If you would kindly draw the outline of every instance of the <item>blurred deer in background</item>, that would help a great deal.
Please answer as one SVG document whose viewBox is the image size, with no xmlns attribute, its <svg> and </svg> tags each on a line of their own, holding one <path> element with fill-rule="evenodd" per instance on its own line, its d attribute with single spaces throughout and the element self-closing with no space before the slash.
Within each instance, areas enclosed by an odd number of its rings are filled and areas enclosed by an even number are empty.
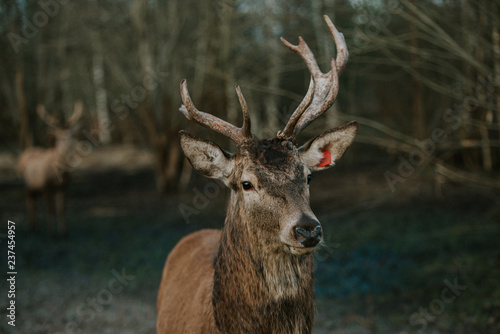
<svg viewBox="0 0 500 334">
<path fill-rule="evenodd" d="M 64 236 L 66 231 L 64 212 L 65 200 L 65 189 L 68 181 L 67 158 L 68 154 L 71 150 L 73 143 L 73 137 L 75 130 L 75 125 L 82 115 L 83 106 L 81 101 L 75 102 L 73 113 L 67 120 L 65 126 L 61 126 L 58 120 L 47 114 L 44 105 L 38 105 L 37 112 L 39 116 L 51 129 L 50 133 L 55 137 L 55 147 L 47 149 L 33 147 L 27 148 L 21 155 L 18 162 L 18 169 L 22 176 L 25 182 L 27 190 L 27 206 L 29 226 L 31 231 L 36 231 L 36 197 L 41 194 L 45 196 L 47 201 L 49 217 L 48 222 L 48 229 L 51 234 L 55 233 L 54 227 L 55 223 L 54 204 L 57 211 L 57 222 L 59 235 Z"/>
<path fill-rule="evenodd" d="M 169 254 L 164 268 L 157 301 L 157 333 L 311 333 L 315 313 L 312 252 L 322 241 L 322 227 L 312 211 L 309 202 L 309 183 L 312 172 L 327 169 L 340 159 L 355 137 L 358 126 L 356 121 L 325 132 L 300 147 L 296 147 L 296 138 L 305 127 L 331 107 L 337 96 L 339 85 L 338 77 L 347 63 L 348 54 L 343 35 L 337 31 L 329 18 L 324 16 L 337 47 L 337 58 L 331 60 L 331 70 L 327 73 L 321 72 L 312 52 L 301 37 L 296 46 L 282 39 L 287 47 L 301 56 L 312 75 L 308 91 L 283 130 L 275 138 L 261 140 L 251 133 L 251 126 L 247 105 L 238 86 L 236 90 L 243 112 L 243 126 L 239 128 L 216 117 L 196 109 L 189 95 L 185 80 L 181 82 L 182 112 L 187 118 L 228 137 L 237 144 L 237 152 L 233 154 L 224 151 L 216 144 L 181 131 L 180 136 L 181 147 L 195 169 L 204 176 L 220 180 L 232 190 L 223 231 L 207 229 L 193 233 L 183 238 Z"/>
</svg>

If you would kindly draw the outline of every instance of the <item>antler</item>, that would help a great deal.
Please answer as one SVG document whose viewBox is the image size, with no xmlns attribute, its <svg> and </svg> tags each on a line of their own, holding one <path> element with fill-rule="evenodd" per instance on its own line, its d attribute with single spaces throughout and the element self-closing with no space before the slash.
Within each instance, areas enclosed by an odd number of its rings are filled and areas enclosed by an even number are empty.
<svg viewBox="0 0 500 334">
<path fill-rule="evenodd" d="M 83 104 L 81 100 L 77 100 L 74 105 L 74 109 L 72 114 L 68 119 L 66 123 L 68 127 L 71 127 L 81 118 L 83 110 Z"/>
<path fill-rule="evenodd" d="M 236 90 L 243 113 L 243 124 L 241 128 L 239 128 L 219 118 L 207 113 L 198 110 L 194 105 L 189 94 L 187 87 L 186 81 L 185 79 L 181 81 L 180 87 L 182 100 L 184 104 L 180 107 L 179 111 L 181 111 L 187 119 L 192 120 L 198 123 L 231 139 L 238 145 L 252 138 L 252 135 L 250 131 L 251 123 L 246 102 L 239 86 L 236 86 Z"/>
<path fill-rule="evenodd" d="M 339 81 L 338 79 L 348 60 L 348 51 L 343 34 L 337 31 L 337 30 L 328 16 L 324 14 L 324 18 L 334 39 L 337 50 L 337 54 L 336 59 L 331 59 L 331 70 L 327 73 L 322 73 L 318 66 L 314 55 L 304 40 L 299 36 L 299 45 L 293 45 L 281 37 L 282 42 L 290 49 L 300 55 L 306 64 L 311 74 L 311 79 L 309 88 L 304 98 L 292 115 L 289 121 L 283 130 L 278 132 L 278 138 L 289 140 L 294 139 L 303 129 L 327 110 L 328 110 L 335 101 L 339 87 Z"/>
<path fill-rule="evenodd" d="M 38 104 L 37 107 L 37 113 L 42 121 L 43 121 L 50 127 L 55 128 L 59 127 L 59 121 L 55 118 L 48 114 L 47 113 L 45 108 L 43 104 Z"/>
<path fill-rule="evenodd" d="M 43 104 L 37 104 L 37 112 L 39 116 L 47 125 L 51 127 L 56 128 L 60 127 L 60 122 L 55 118 L 47 113 L 45 108 Z M 74 105 L 74 109 L 72 114 L 68 119 L 66 123 L 67 127 L 71 127 L 79 120 L 82 115 L 83 109 L 83 105 L 81 100 L 77 100 Z"/>
</svg>

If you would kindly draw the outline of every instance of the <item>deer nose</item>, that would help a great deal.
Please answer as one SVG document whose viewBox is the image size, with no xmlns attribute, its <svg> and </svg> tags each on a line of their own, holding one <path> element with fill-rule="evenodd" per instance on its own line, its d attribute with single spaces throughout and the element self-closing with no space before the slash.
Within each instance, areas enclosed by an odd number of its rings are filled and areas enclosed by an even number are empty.
<svg viewBox="0 0 500 334">
<path fill-rule="evenodd" d="M 313 247 L 320 243 L 322 238 L 322 229 L 320 223 L 316 219 L 304 215 L 298 224 L 294 227 L 295 235 L 296 240 L 305 247 Z"/>
</svg>

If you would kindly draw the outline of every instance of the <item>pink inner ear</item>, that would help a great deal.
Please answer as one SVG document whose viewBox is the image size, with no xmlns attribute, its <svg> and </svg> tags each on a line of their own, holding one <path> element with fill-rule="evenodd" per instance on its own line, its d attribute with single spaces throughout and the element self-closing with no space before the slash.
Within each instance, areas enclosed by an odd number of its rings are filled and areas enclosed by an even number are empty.
<svg viewBox="0 0 500 334">
<path fill-rule="evenodd" d="M 323 150 L 322 153 L 323 153 L 323 157 L 320 162 L 316 167 L 322 167 L 327 166 L 331 164 L 331 155 L 330 151 L 326 150 Z"/>
</svg>

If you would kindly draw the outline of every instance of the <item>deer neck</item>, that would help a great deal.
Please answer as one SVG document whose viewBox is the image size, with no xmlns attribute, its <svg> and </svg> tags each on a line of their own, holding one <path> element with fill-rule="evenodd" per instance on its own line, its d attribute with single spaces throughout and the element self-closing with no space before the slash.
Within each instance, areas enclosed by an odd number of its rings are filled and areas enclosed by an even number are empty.
<svg viewBox="0 0 500 334">
<path fill-rule="evenodd" d="M 314 314 L 313 255 L 297 256 L 286 252 L 281 245 L 273 245 L 264 241 L 244 227 L 240 210 L 230 204 L 215 265 L 213 296 L 214 313 L 217 325 L 223 332 L 307 333 L 311 330 Z"/>
<path fill-rule="evenodd" d="M 60 162 L 65 161 L 69 152 L 70 151 L 72 146 L 72 142 L 70 141 L 59 141 L 61 142 L 57 142 L 55 147 L 54 148 L 56 153 L 57 159 Z"/>
</svg>

